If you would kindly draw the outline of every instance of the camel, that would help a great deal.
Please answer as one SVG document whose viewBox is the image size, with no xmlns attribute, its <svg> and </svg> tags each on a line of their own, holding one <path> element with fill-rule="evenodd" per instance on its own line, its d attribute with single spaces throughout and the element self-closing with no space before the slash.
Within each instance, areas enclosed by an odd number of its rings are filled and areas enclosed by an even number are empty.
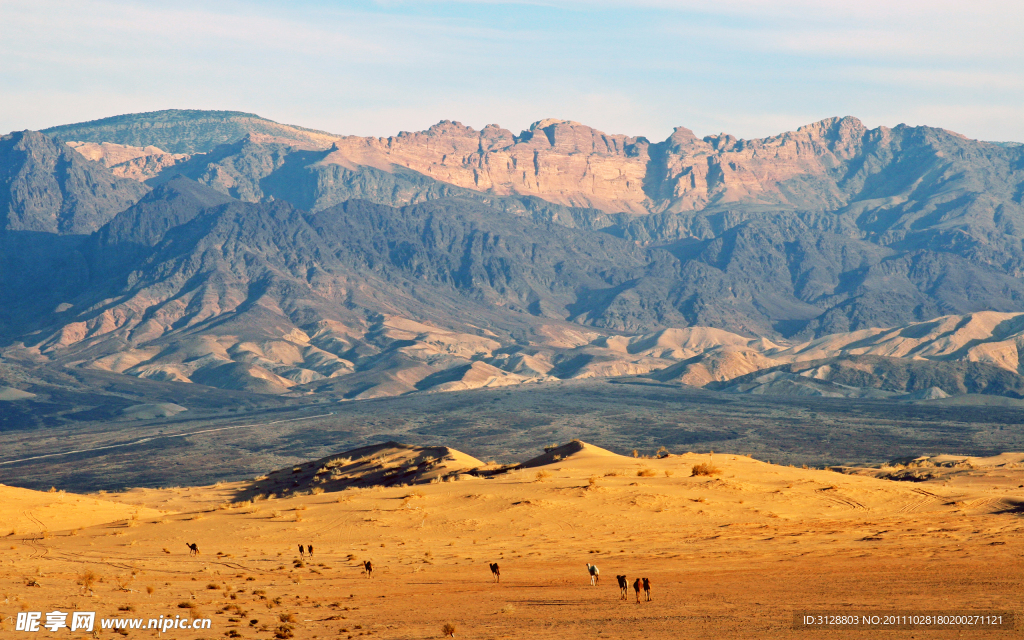
<svg viewBox="0 0 1024 640">
<path fill-rule="evenodd" d="M 650 588 L 650 583 L 648 578 L 643 578 L 642 583 L 646 601 L 651 601 Z"/>
<path fill-rule="evenodd" d="M 200 553 L 197 546 L 197 543 L 186 543 L 186 544 L 190 550 L 190 556 L 196 556 Z"/>
<path fill-rule="evenodd" d="M 633 588 L 636 594 L 636 603 L 640 603 L 641 578 L 637 578 L 633 584 Z"/>
<path fill-rule="evenodd" d="M 626 575 L 616 575 L 617 581 L 620 588 L 620 600 L 626 600 L 627 596 L 628 583 Z"/>
<path fill-rule="evenodd" d="M 313 546 L 314 545 L 311 544 L 307 545 L 307 550 L 308 554 L 311 559 L 313 558 Z"/>
<path fill-rule="evenodd" d="M 365 573 L 366 573 L 368 578 L 372 578 L 372 573 L 373 569 L 371 561 L 368 560 L 363 563 Z"/>
<path fill-rule="evenodd" d="M 300 544 L 298 547 L 300 553 L 300 557 L 304 558 L 305 556 L 305 550 L 304 546 Z"/>
<path fill-rule="evenodd" d="M 500 582 L 500 571 L 498 563 L 491 563 L 490 566 L 491 572 L 495 582 Z"/>
<path fill-rule="evenodd" d="M 598 567 L 594 565 L 587 563 L 587 567 L 591 578 L 591 586 L 596 585 L 599 581 L 599 577 L 600 573 Z"/>
</svg>

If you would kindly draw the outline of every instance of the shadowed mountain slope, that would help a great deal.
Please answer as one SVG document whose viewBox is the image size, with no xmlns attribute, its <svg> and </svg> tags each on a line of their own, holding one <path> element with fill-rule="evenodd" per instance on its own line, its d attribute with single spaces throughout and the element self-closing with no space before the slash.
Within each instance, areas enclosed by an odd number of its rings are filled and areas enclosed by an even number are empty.
<svg viewBox="0 0 1024 640">
<path fill-rule="evenodd" d="M 66 234 L 88 234 L 97 229 L 143 196 L 149 189 L 135 180 L 115 177 L 100 164 L 86 159 L 66 146 L 39 132 L 23 131 L 0 136 L 0 231 L 27 231 Z"/>
</svg>

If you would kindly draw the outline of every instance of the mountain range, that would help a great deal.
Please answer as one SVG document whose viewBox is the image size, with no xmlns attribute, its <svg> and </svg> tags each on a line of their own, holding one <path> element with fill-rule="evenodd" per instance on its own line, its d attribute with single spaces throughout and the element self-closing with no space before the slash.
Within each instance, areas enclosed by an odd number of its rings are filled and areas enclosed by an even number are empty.
<svg viewBox="0 0 1024 640">
<path fill-rule="evenodd" d="M 680 127 L 664 141 L 603 133 L 573 121 L 544 119 L 518 135 L 492 124 L 479 131 L 447 120 L 424 131 L 382 138 L 343 136 L 277 123 L 242 112 L 169 111 L 125 116 L 0 137 L 0 357 L 10 365 L 85 368 L 168 382 L 187 382 L 233 390 L 286 395 L 321 394 L 348 399 L 593 377 L 633 376 L 744 393 L 926 398 L 974 392 L 1024 398 L 1019 352 L 1024 331 L 1024 146 L 970 140 L 944 129 L 903 126 L 869 129 L 853 117 L 831 118 L 770 138 L 743 141 L 724 134 L 700 138 Z"/>
</svg>

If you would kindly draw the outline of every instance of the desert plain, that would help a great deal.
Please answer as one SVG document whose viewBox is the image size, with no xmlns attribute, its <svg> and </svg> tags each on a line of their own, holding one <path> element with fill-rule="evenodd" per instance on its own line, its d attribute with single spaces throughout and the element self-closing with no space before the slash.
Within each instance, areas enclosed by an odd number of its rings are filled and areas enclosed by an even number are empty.
<svg viewBox="0 0 1024 640">
<path fill-rule="evenodd" d="M 795 611 L 979 612 L 1020 610 L 1024 453 L 990 457 L 936 456 L 876 467 L 815 469 L 781 465 L 726 452 L 684 452 L 632 458 L 575 440 L 518 465 L 489 464 L 452 449 L 384 444 L 281 469 L 250 481 L 191 487 L 146 488 L 86 495 L 0 486 L 0 609 L 2 638 L 33 637 L 14 630 L 18 611 L 96 611 L 98 618 L 180 616 L 213 619 L 209 630 L 130 630 L 127 637 L 208 638 L 435 638 L 450 624 L 457 638 L 735 638 L 1016 637 L 1017 631 L 975 628 L 951 630 L 794 630 Z M 650 579 L 651 601 L 631 589 L 622 600 L 615 576 Z M 601 579 L 592 586 L 586 564 L 598 565 Z M 42 630 L 39 636 L 94 637 Z M 313 557 L 299 555 L 298 544 L 314 546 Z M 500 583 L 493 578 L 488 564 L 500 565 Z M 367 559 L 373 564 L 372 577 L 362 570 Z M 109 629 L 95 636 L 116 637 Z"/>
</svg>

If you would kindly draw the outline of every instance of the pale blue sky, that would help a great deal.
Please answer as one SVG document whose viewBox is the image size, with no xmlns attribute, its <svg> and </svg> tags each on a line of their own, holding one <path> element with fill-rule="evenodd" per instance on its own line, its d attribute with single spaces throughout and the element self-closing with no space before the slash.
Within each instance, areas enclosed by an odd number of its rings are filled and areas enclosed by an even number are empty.
<svg viewBox="0 0 1024 640">
<path fill-rule="evenodd" d="M 604 131 L 664 139 L 675 126 L 686 126 L 700 135 L 726 132 L 745 138 L 772 135 L 832 115 L 856 115 L 869 125 L 924 124 L 952 129 L 975 139 L 1024 141 L 1024 3 L 1017 0 L 930 1 L 692 0 L 552 0 L 533 2 L 463 1 L 261 2 L 165 2 L 93 0 L 0 0 L 0 132 L 69 123 L 124 113 L 172 108 L 228 109 L 254 112 L 274 120 L 345 134 L 385 136 L 452 118 L 477 128 L 493 122 L 517 132 L 546 116 L 578 120 Z"/>
</svg>

